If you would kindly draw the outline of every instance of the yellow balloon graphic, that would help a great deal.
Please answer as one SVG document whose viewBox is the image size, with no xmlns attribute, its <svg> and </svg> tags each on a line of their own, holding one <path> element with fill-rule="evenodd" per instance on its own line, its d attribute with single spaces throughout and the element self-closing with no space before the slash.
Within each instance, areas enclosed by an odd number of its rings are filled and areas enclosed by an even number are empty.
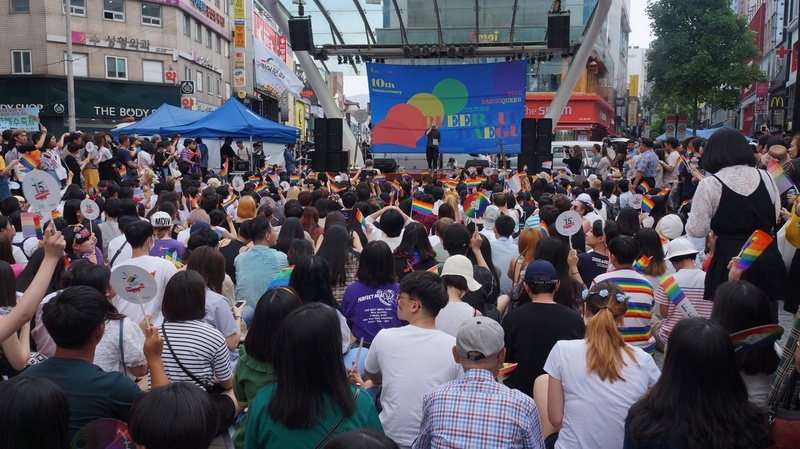
<svg viewBox="0 0 800 449">
<path fill-rule="evenodd" d="M 416 108 L 426 117 L 426 124 L 429 124 L 430 120 L 429 118 L 436 118 L 444 116 L 444 108 L 442 102 L 434 95 L 427 93 L 419 93 L 410 98 L 407 103 Z"/>
</svg>

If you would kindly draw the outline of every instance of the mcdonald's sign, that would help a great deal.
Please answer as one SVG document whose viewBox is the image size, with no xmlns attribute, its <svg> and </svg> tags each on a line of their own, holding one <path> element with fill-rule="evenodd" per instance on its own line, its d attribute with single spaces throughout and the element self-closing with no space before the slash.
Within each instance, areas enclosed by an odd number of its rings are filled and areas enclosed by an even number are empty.
<svg viewBox="0 0 800 449">
<path fill-rule="evenodd" d="M 783 96 L 778 95 L 780 96 L 771 96 L 769 99 L 769 108 L 772 109 L 782 109 L 786 108 L 786 98 Z"/>
</svg>

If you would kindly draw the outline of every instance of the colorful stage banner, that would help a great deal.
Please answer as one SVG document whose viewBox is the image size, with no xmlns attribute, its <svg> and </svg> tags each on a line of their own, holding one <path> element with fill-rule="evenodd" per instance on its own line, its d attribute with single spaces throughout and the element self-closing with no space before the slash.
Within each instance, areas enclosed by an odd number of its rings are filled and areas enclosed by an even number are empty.
<svg viewBox="0 0 800 449">
<path fill-rule="evenodd" d="M 367 64 L 373 127 L 372 148 L 373 153 L 424 153 L 427 141 L 426 130 L 434 120 L 441 134 L 439 153 L 462 153 L 499 154 L 501 145 L 506 154 L 520 154 L 521 121 L 524 115 L 527 65 L 526 61 L 485 64 L 412 66 L 380 64 Z"/>
</svg>

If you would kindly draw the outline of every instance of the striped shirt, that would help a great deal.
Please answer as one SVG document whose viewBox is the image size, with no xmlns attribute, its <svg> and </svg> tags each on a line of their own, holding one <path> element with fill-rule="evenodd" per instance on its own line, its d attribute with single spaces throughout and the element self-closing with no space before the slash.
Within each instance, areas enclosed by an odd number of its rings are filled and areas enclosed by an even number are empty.
<svg viewBox="0 0 800 449">
<path fill-rule="evenodd" d="M 681 269 L 673 275 L 674 280 L 684 293 L 687 299 L 701 317 L 709 319 L 712 311 L 713 301 L 704 300 L 704 289 L 706 272 L 698 269 Z M 676 307 L 670 300 L 662 287 L 659 287 L 655 296 L 655 302 L 660 305 L 669 306 L 668 312 L 665 317 L 657 337 L 665 345 L 671 332 L 674 327 L 683 317 Z"/>
<path fill-rule="evenodd" d="M 611 272 L 602 274 L 595 278 L 592 285 L 605 281 L 610 281 L 618 285 L 630 298 L 627 305 L 628 309 L 624 317 L 623 325 L 619 329 L 626 343 L 639 347 L 652 355 L 655 351 L 655 340 L 650 327 L 650 323 L 654 301 L 654 291 L 652 286 L 646 278 L 632 269 L 618 269 Z"/>
<path fill-rule="evenodd" d="M 160 326 L 159 331 L 164 341 L 162 356 L 165 370 L 170 382 L 190 382 L 203 388 L 212 386 L 216 381 L 225 381 L 231 379 L 232 375 L 230 357 L 230 353 L 227 348 L 225 339 L 218 330 L 199 320 L 193 321 L 165 322 Z M 184 368 L 203 383 L 202 385 L 191 378 L 179 365 L 176 361 L 177 356 Z"/>
</svg>

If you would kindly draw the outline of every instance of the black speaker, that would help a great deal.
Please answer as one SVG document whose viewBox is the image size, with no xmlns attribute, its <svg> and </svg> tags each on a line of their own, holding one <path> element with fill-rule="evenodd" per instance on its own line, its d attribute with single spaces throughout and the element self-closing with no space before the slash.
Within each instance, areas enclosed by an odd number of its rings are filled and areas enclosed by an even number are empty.
<svg viewBox="0 0 800 449">
<path fill-rule="evenodd" d="M 537 122 L 535 153 L 540 154 L 551 154 L 552 134 L 552 119 L 546 118 L 540 118 Z"/>
<path fill-rule="evenodd" d="M 311 166 L 314 171 L 318 172 L 322 171 L 329 172 L 342 172 L 347 170 L 349 161 L 349 152 L 344 151 L 334 152 L 324 152 L 314 151 L 312 154 Z"/>
<path fill-rule="evenodd" d="M 550 14 L 548 17 L 547 40 L 547 45 L 549 49 L 561 49 L 569 47 L 570 43 L 569 35 L 570 33 L 570 13 L 561 13 L 559 14 Z"/>
<path fill-rule="evenodd" d="M 466 161 L 465 167 L 471 167 L 482 168 L 484 169 L 489 167 L 491 163 L 487 160 L 479 159 L 472 159 Z"/>
<path fill-rule="evenodd" d="M 527 174 L 537 174 L 544 170 L 545 171 L 550 172 L 551 170 L 553 157 L 552 154 L 532 154 L 518 154 L 518 162 L 517 171 L 522 171 L 526 165 L 528 169 Z M 549 161 L 550 168 L 543 168 L 542 164 Z"/>
<path fill-rule="evenodd" d="M 321 147 L 327 148 L 327 119 L 322 118 L 318 118 L 314 120 L 314 136 L 315 150 L 319 151 Z"/>
<path fill-rule="evenodd" d="M 522 132 L 521 137 L 521 153 L 531 153 L 535 152 L 536 145 L 537 125 L 537 120 L 534 118 L 523 118 L 521 122 L 521 128 Z"/>
<path fill-rule="evenodd" d="M 374 167 L 378 169 L 383 173 L 393 173 L 397 170 L 398 166 L 397 162 L 393 159 L 374 159 Z"/>
<path fill-rule="evenodd" d="M 331 118 L 327 120 L 327 145 L 328 151 L 335 152 L 343 151 L 343 131 L 344 121 L 340 118 Z"/>
<path fill-rule="evenodd" d="M 311 17 L 298 17 L 289 19 L 290 43 L 293 51 L 305 51 L 309 52 L 314 50 L 313 34 L 312 31 Z"/>
</svg>

